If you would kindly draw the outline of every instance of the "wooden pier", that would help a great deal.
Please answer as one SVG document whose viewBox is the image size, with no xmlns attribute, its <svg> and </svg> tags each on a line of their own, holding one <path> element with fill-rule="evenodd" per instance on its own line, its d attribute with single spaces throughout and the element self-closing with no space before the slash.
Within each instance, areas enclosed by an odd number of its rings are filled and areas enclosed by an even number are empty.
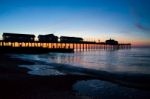
<svg viewBox="0 0 150 99">
<path fill-rule="evenodd" d="M 131 44 L 130 43 L 126 44 L 122 44 L 112 45 L 104 43 L 88 42 L 70 42 L 72 43 L 68 42 L 41 42 L 37 41 L 29 42 L 15 42 L 5 41 L 1 40 L 0 43 L 0 48 L 2 51 L 2 47 L 5 51 L 6 49 L 6 48 L 11 50 L 13 47 L 13 49 L 16 48 L 21 49 L 25 48 L 23 49 L 35 50 L 33 49 L 42 51 L 43 49 L 43 53 L 45 51 L 47 52 L 48 51 L 52 52 L 51 51 L 61 52 L 61 51 L 65 52 L 65 51 L 67 52 L 82 51 L 96 50 L 103 49 L 127 49 L 131 48 Z M 45 50 L 46 49 L 48 50 Z"/>
</svg>

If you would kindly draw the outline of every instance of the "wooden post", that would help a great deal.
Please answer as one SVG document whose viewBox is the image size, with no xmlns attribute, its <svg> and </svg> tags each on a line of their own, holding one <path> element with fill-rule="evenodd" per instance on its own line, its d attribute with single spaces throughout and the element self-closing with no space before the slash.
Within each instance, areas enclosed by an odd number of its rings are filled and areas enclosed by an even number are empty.
<svg viewBox="0 0 150 99">
<path fill-rule="evenodd" d="M 79 49 L 81 52 L 81 44 L 79 42 L 79 47 L 80 45 Z"/>
<path fill-rule="evenodd" d="M 66 46 L 66 42 L 65 45 L 65 50 L 67 47 Z"/>
<path fill-rule="evenodd" d="M 73 45 L 73 49 L 75 49 L 75 47 L 74 43 L 72 43 Z"/>
</svg>

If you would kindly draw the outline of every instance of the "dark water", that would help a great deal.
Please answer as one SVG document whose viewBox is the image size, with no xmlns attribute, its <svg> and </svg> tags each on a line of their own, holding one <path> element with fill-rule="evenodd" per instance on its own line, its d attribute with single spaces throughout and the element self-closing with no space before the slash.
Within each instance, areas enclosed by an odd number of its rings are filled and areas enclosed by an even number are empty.
<svg viewBox="0 0 150 99">
<path fill-rule="evenodd" d="M 89 51 L 84 52 L 68 53 L 52 53 L 36 55 L 28 55 L 24 54 L 20 55 L 12 55 L 12 57 L 17 57 L 30 61 L 35 62 L 35 64 L 33 65 L 22 65 L 19 67 L 25 67 L 30 69 L 29 74 L 45 76 L 57 75 L 76 74 L 83 75 L 90 74 L 98 76 L 103 70 L 105 74 L 106 73 L 109 73 L 123 75 L 129 75 L 129 77 L 133 75 L 145 75 L 146 77 L 150 77 L 150 48 L 131 48 L 133 49 L 119 50 L 109 50 Z M 110 82 L 98 80 L 88 80 L 86 81 L 80 81 L 73 85 L 73 89 L 83 95 L 99 95 L 104 97 L 105 98 L 109 98 L 106 96 L 122 96 L 128 98 L 150 98 L 150 92 L 148 91 L 140 90 L 132 88 L 129 88 L 115 84 Z"/>
<path fill-rule="evenodd" d="M 18 55 L 13 55 L 16 57 L 31 61 L 35 61 L 36 64 L 31 66 L 27 66 L 23 65 L 20 67 L 26 67 L 31 69 L 33 71 L 30 71 L 31 74 L 44 75 L 55 75 L 55 71 L 54 74 L 48 74 L 47 72 L 50 70 L 54 70 L 54 68 L 56 68 L 58 64 L 62 64 L 62 69 L 64 65 L 69 66 L 74 69 L 75 68 L 85 68 L 97 70 L 110 72 L 113 73 L 119 73 L 138 74 L 150 74 L 150 48 L 131 48 L 133 49 L 119 50 L 111 50 L 89 51 L 85 52 L 67 53 L 52 53 L 36 55 L 24 55 L 26 54 Z M 63 73 L 62 71 L 61 75 Z"/>
</svg>

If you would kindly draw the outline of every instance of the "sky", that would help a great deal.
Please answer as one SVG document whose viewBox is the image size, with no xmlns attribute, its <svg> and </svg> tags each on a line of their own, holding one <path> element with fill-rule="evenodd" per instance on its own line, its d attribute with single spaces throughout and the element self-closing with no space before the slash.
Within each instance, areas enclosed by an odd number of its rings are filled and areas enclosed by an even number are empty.
<svg viewBox="0 0 150 99">
<path fill-rule="evenodd" d="M 86 40 L 99 40 L 103 42 L 107 39 L 111 38 L 117 40 L 121 43 L 131 43 L 134 45 L 150 46 L 150 13 L 149 8 L 150 0 L 0 0 L 0 35 L 4 32 L 17 33 L 23 33 L 39 35 L 40 34 L 50 34 L 52 33 L 58 36 L 71 36 L 82 37 Z M 2 36 L 0 37 L 2 40 Z"/>
</svg>

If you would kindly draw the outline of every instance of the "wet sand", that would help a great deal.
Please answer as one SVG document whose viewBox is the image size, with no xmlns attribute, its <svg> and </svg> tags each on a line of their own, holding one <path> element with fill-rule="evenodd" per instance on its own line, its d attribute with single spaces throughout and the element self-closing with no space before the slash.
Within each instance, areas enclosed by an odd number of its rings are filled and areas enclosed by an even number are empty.
<svg viewBox="0 0 150 99">
<path fill-rule="evenodd" d="M 106 80 L 119 83 L 120 84 L 122 84 L 126 86 L 133 87 L 132 84 L 136 86 L 135 87 L 139 86 L 139 88 L 149 90 L 150 86 L 149 81 L 150 83 L 149 77 L 145 77 L 144 79 L 141 75 L 141 78 L 128 79 L 128 76 L 121 76 L 119 77 L 114 75 L 114 76 L 109 77 L 110 75 L 111 74 L 104 75 L 101 77 L 97 77 L 81 75 L 74 75 L 46 76 L 39 76 L 31 75 L 27 74 L 28 69 L 18 67 L 18 65 L 25 64 L 29 65 L 34 63 L 22 60 L 15 58 L 9 58 L 7 55 L 1 54 L 0 59 L 0 99 L 99 99 L 102 97 L 92 96 L 86 96 L 77 94 L 76 92 L 72 90 L 72 85 L 76 83 L 78 81 L 82 80 L 99 79 Z M 126 82 L 128 82 L 132 82 L 129 84 Z"/>
<path fill-rule="evenodd" d="M 29 62 L 15 58 L 10 58 L 6 55 L 1 55 L 0 58 L 0 99 L 81 99 L 87 99 L 91 97 L 87 96 L 80 96 L 76 94 L 76 93 L 72 91 L 72 83 L 73 85 L 76 81 L 86 79 L 90 79 L 90 77 L 86 76 L 71 75 L 53 76 L 48 76 L 42 77 L 44 76 L 36 76 L 27 74 L 28 69 L 24 68 L 19 68 L 18 65 L 25 64 L 35 64 L 31 62 Z"/>
</svg>

